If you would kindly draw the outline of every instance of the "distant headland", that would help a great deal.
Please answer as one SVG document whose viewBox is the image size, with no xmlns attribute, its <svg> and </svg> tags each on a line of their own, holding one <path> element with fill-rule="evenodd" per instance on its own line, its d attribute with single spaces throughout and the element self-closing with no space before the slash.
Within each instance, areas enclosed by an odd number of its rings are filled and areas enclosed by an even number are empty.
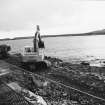
<svg viewBox="0 0 105 105">
<path fill-rule="evenodd" d="M 105 35 L 105 29 L 101 29 L 103 30 L 99 30 L 86 33 L 82 33 L 72 34 L 65 34 L 51 35 L 42 35 L 43 38 L 54 37 L 62 37 L 75 36 L 83 36 L 96 35 Z M 11 40 L 15 40 L 26 39 L 30 39 L 34 37 L 35 36 L 28 36 L 24 37 L 16 37 L 12 39 L 8 38 L 0 39 L 0 41 Z"/>
</svg>

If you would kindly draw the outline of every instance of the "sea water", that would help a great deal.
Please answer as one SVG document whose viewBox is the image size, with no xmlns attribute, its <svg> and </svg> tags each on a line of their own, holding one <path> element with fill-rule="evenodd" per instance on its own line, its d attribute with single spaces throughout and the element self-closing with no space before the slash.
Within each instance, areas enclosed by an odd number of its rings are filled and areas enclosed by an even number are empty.
<svg viewBox="0 0 105 105">
<path fill-rule="evenodd" d="M 92 36 L 76 36 L 60 37 L 53 37 L 43 38 L 43 39 L 45 43 L 45 55 L 50 56 L 58 57 L 64 60 L 72 62 L 86 61 L 89 61 L 98 63 L 105 60 L 105 36 L 103 35 L 96 35 Z M 15 53 L 16 52 L 21 53 L 23 50 L 24 46 L 32 46 L 33 44 L 33 39 L 17 39 L 19 40 L 14 40 L 0 41 L 0 44 L 6 44 L 10 45 L 12 50 L 11 49 L 11 53 Z"/>
</svg>

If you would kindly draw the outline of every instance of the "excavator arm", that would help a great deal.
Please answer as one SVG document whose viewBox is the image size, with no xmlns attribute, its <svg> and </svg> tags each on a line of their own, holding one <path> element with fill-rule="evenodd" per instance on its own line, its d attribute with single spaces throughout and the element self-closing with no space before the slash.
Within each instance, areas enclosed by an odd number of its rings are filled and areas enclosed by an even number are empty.
<svg viewBox="0 0 105 105">
<path fill-rule="evenodd" d="M 39 48 L 45 48 L 44 43 L 41 38 L 40 34 L 40 30 L 39 25 L 37 25 L 37 29 L 35 35 L 33 42 L 34 50 L 34 52 L 38 52 Z"/>
</svg>

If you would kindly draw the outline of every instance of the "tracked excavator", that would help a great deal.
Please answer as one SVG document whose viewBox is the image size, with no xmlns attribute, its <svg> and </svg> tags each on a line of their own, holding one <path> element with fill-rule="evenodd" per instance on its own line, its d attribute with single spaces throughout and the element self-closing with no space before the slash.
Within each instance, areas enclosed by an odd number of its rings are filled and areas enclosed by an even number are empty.
<svg viewBox="0 0 105 105">
<path fill-rule="evenodd" d="M 22 58 L 22 66 L 23 64 L 26 68 L 27 67 L 32 70 L 42 69 L 45 68 L 43 69 L 50 67 L 51 65 L 51 63 L 49 61 L 45 60 L 44 50 L 45 48 L 44 42 L 43 42 L 41 37 L 40 34 L 40 30 L 39 25 L 37 25 L 37 29 L 33 40 L 33 46 L 25 46 L 23 51 Z"/>
</svg>

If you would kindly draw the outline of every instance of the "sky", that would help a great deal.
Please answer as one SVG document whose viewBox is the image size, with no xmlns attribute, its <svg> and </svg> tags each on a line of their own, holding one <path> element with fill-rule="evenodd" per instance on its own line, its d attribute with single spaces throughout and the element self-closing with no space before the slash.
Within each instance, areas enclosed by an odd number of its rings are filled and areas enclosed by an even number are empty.
<svg viewBox="0 0 105 105">
<path fill-rule="evenodd" d="M 92 31 L 101 29 L 105 29 L 105 1 L 103 0 L 0 0 L 0 39 L 5 38 L 12 38 L 17 37 L 30 36 L 34 35 L 34 34 L 36 30 L 36 25 L 40 25 L 41 33 L 43 35 L 61 34 L 65 34 L 80 33 Z"/>
</svg>

